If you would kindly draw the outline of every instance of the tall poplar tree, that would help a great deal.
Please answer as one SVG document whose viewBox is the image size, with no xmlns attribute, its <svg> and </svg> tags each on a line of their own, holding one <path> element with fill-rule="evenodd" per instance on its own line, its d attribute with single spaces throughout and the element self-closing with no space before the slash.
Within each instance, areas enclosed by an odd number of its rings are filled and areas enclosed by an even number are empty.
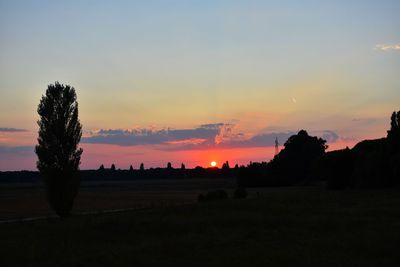
<svg viewBox="0 0 400 267">
<path fill-rule="evenodd" d="M 55 82 L 55 84 L 50 84 L 41 100 L 37 110 L 40 117 L 38 121 L 39 128 L 38 141 L 35 151 L 38 157 L 37 166 L 45 181 L 47 196 L 50 205 L 60 217 L 65 217 L 70 214 L 73 204 L 74 199 L 78 192 L 80 181 L 78 173 L 82 151 L 78 146 L 82 133 L 82 126 L 78 118 L 78 104 L 75 89 L 69 85 L 65 85 Z"/>
</svg>

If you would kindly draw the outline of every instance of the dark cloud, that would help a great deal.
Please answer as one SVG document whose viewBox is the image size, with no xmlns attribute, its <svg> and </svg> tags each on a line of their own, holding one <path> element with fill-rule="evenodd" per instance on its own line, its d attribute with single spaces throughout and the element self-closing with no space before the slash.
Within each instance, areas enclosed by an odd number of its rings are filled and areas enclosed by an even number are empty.
<svg viewBox="0 0 400 267">
<path fill-rule="evenodd" d="M 231 140 L 227 135 L 220 143 L 212 142 L 206 142 L 199 144 L 186 144 L 179 146 L 170 146 L 164 147 L 161 149 L 170 151 L 185 150 L 199 149 L 218 148 L 242 148 L 259 147 L 263 147 L 274 146 L 276 138 L 278 138 L 278 142 L 282 145 L 285 143 L 290 136 L 296 134 L 296 132 L 281 132 L 277 133 L 269 133 L 256 135 L 248 139 L 243 139 L 243 133 L 233 134 Z"/>
<path fill-rule="evenodd" d="M 158 149 L 171 151 L 216 148 L 229 148 L 252 147 L 263 147 L 274 146 L 276 137 L 281 146 L 285 143 L 290 136 L 297 134 L 297 131 L 279 132 L 265 133 L 256 135 L 250 138 L 245 138 L 244 133 L 234 133 L 234 124 L 215 123 L 217 124 L 205 124 L 193 129 L 170 129 L 154 130 L 150 129 L 116 130 L 111 129 L 107 130 L 101 130 L 87 137 L 82 138 L 82 143 L 103 144 L 111 144 L 123 146 L 150 145 L 159 145 Z M 315 135 L 327 140 L 328 143 L 334 143 L 340 138 L 335 132 L 327 130 L 325 131 L 316 131 L 310 132 L 310 135 Z"/>
<path fill-rule="evenodd" d="M 230 124 L 217 123 L 219 124 L 206 124 L 193 129 L 165 129 L 159 130 L 145 129 L 123 130 L 101 130 L 87 137 L 82 137 L 82 143 L 103 144 L 113 144 L 123 146 L 148 145 L 151 144 L 156 145 L 163 144 L 174 141 L 193 139 L 204 139 L 204 142 L 214 142 L 215 137 L 219 134 L 224 127 L 228 127 Z"/>
<path fill-rule="evenodd" d="M 20 155 L 33 154 L 34 152 L 34 147 L 30 146 L 0 146 L 0 155 Z"/>
<path fill-rule="evenodd" d="M 10 128 L 4 128 L 0 127 L 0 132 L 27 132 L 27 130 L 26 129 Z"/>
<path fill-rule="evenodd" d="M 326 143 L 332 143 L 336 142 L 339 138 L 339 137 L 336 133 L 332 131 L 326 130 L 315 134 L 328 142 Z"/>
</svg>

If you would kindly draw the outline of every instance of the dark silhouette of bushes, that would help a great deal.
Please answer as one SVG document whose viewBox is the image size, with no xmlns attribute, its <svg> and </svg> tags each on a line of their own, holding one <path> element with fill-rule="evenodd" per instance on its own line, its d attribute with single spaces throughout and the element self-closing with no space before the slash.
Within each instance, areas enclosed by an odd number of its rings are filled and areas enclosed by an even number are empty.
<svg viewBox="0 0 400 267">
<path fill-rule="evenodd" d="M 352 152 L 348 147 L 346 149 L 328 152 L 320 159 L 316 167 L 317 168 L 316 173 L 319 177 L 323 177 L 327 182 L 327 189 L 340 189 L 351 188 L 355 186 L 354 181 L 352 181 L 352 174 L 354 167 L 354 157 Z"/>
<path fill-rule="evenodd" d="M 198 197 L 198 201 L 201 202 L 216 201 L 221 200 L 228 199 L 228 195 L 226 191 L 222 190 L 215 190 L 217 191 L 212 191 L 208 192 L 204 195 L 205 194 L 200 194 Z"/>
<path fill-rule="evenodd" d="M 359 188 L 367 187 L 371 187 L 388 185 L 386 180 L 388 179 L 388 170 L 385 166 L 388 160 L 385 156 L 386 138 L 380 138 L 382 139 L 369 140 L 365 140 L 357 144 L 352 150 L 354 157 L 354 165 L 353 172 L 351 178 L 354 182 L 355 186 Z"/>
<path fill-rule="evenodd" d="M 267 164 L 266 162 L 258 163 L 254 163 L 252 162 L 248 165 L 239 167 L 237 177 L 237 186 L 240 187 L 255 187 L 264 186 L 268 185 L 268 181 L 266 177 L 267 173 Z"/>
<path fill-rule="evenodd" d="M 327 153 L 321 160 L 319 168 L 323 171 L 319 171 L 320 175 L 328 181 L 328 188 L 334 189 L 351 188 L 391 187 L 400 185 L 400 174 L 399 170 L 400 162 L 400 112 L 393 112 L 391 119 L 391 126 L 386 138 L 362 141 L 355 145 L 353 149 L 340 150 Z"/>
<path fill-rule="evenodd" d="M 53 85 L 49 85 L 44 96 L 43 95 L 38 108 L 38 113 L 41 119 L 38 121 L 39 129 L 38 144 L 35 149 L 36 153 L 38 157 L 37 166 L 45 181 L 48 200 L 51 206 L 59 216 L 64 217 L 68 216 L 72 208 L 74 199 L 77 194 L 80 182 L 78 172 L 82 150 L 78 146 L 82 133 L 82 127 L 78 118 L 78 106 L 76 94 L 74 88 L 68 85 L 62 85 L 57 82 Z"/>
<path fill-rule="evenodd" d="M 281 150 L 268 165 L 268 179 L 272 180 L 274 185 L 280 185 L 284 186 L 288 185 L 303 184 L 312 176 L 313 169 L 318 159 L 323 156 L 327 148 L 326 141 L 321 138 L 309 136 L 305 130 L 301 130 L 297 135 L 294 135 L 289 138 L 284 145 L 284 149 Z"/>
</svg>

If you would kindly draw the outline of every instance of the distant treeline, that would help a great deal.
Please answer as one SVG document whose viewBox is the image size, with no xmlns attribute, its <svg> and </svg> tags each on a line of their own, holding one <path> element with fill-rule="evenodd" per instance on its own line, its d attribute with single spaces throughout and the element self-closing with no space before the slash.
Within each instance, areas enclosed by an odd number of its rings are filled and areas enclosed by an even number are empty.
<svg viewBox="0 0 400 267">
<path fill-rule="evenodd" d="M 236 177 L 238 172 L 238 167 L 234 168 L 225 167 L 223 168 L 206 168 L 198 167 L 191 169 L 177 169 L 171 167 L 167 168 L 134 169 L 125 170 L 101 168 L 97 170 L 80 170 L 79 174 L 82 181 L 87 181 L 108 180 L 108 181 L 117 180 L 152 179 L 169 179 L 176 178 L 180 179 L 189 178 L 201 178 Z M 27 182 L 40 182 L 42 178 L 38 171 L 9 171 L 5 172 L 0 172 L 0 182 L 16 183 Z"/>
<path fill-rule="evenodd" d="M 238 187 L 278 186 L 311 185 L 322 182 L 326 182 L 328 188 L 334 189 L 380 187 L 391 187 L 400 185 L 400 111 L 392 113 L 391 120 L 391 127 L 385 138 L 361 141 L 351 149 L 347 148 L 329 152 L 324 152 L 327 148 L 326 141 L 317 137 L 309 136 L 305 130 L 301 130 L 298 134 L 291 136 L 284 145 L 284 147 L 270 162 L 252 163 L 246 166 L 230 168 L 229 163 L 225 162 L 221 168 L 206 168 L 198 167 L 187 170 L 183 163 L 180 168 L 173 168 L 170 162 L 166 168 L 153 168 L 145 169 L 142 163 L 139 170 L 131 167 L 127 170 L 116 169 L 114 163 L 109 169 L 101 165 L 98 170 L 80 170 L 79 174 L 82 181 L 107 180 L 157 179 L 186 178 L 203 178 L 236 177 Z M 16 172 L 0 172 L 0 182 L 37 182 L 41 180 L 40 173 L 31 171 L 18 171 Z"/>
<path fill-rule="evenodd" d="M 341 150 L 326 152 L 326 141 L 320 138 L 309 136 L 307 132 L 303 130 L 289 138 L 284 147 L 269 163 L 253 163 L 239 169 L 238 183 L 239 187 L 272 186 L 309 185 L 323 181 L 327 182 L 327 187 L 333 189 L 384 187 L 400 186 L 400 111 L 392 113 L 391 120 L 391 128 L 387 133 L 387 137 L 374 140 L 364 140 L 351 149 L 347 148 Z"/>
</svg>

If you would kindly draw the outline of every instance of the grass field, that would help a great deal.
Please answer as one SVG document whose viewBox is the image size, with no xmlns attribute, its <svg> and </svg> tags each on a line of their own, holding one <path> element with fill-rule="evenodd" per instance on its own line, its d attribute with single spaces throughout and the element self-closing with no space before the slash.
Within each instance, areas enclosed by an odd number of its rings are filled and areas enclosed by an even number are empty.
<svg viewBox="0 0 400 267">
<path fill-rule="evenodd" d="M 209 203 L 192 204 L 178 207 L 157 208 L 111 214 L 75 216 L 63 221 L 56 219 L 0 225 L 0 251 L 2 266 L 194 266 L 399 266 L 400 260 L 399 246 L 400 238 L 400 191 L 373 191 L 363 192 L 345 191 L 335 192 L 299 190 L 272 190 L 258 198 L 242 200 L 231 200 Z"/>
<path fill-rule="evenodd" d="M 73 212 L 84 212 L 111 209 L 132 208 L 153 207 L 177 205 L 196 202 L 199 194 L 211 189 L 223 188 L 231 191 L 235 185 L 235 179 L 229 178 L 219 179 L 193 178 L 191 179 L 159 179 L 120 181 L 104 181 L 82 182 L 77 198 L 75 200 Z M 16 184 L 0 183 L 0 222 L 4 220 L 30 217 L 54 215 L 47 202 L 43 184 L 37 183 L 24 183 Z"/>
</svg>

